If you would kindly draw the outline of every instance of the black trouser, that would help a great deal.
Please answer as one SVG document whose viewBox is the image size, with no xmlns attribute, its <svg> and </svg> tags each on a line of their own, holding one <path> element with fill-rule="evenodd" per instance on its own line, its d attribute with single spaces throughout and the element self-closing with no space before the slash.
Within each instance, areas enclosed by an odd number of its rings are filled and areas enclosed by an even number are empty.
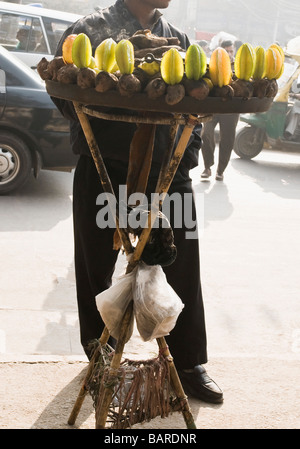
<svg viewBox="0 0 300 449">
<path fill-rule="evenodd" d="M 118 254 L 113 248 L 113 237 L 115 229 L 99 229 L 96 224 L 96 216 L 101 207 L 96 205 L 96 197 L 103 192 L 102 186 L 91 157 L 81 156 L 76 169 L 74 179 L 73 204 L 73 210 L 75 245 L 75 265 L 79 318 L 80 324 L 81 342 L 88 356 L 87 346 L 90 341 L 101 336 L 104 324 L 96 307 L 95 296 L 111 286 L 111 281 Z M 172 265 L 164 269 L 168 282 L 180 297 L 185 306 L 178 319 L 175 327 L 166 339 L 177 368 L 188 368 L 207 362 L 205 322 L 200 279 L 199 250 L 197 239 L 185 239 L 185 228 L 174 228 L 174 237 L 177 248 L 177 258 Z M 116 195 L 118 191 L 118 186 L 126 184 L 126 172 L 125 168 L 112 167 L 107 160 L 106 164 Z M 183 193 L 192 193 L 191 181 L 188 181 L 176 187 L 176 192 Z M 193 202 L 193 220 L 196 216 L 195 207 Z M 171 215 L 170 220 L 172 226 L 173 219 Z"/>
<path fill-rule="evenodd" d="M 217 171 L 219 174 L 223 174 L 229 162 L 234 145 L 236 128 L 239 118 L 239 114 L 223 114 L 221 115 L 214 115 L 211 120 L 204 125 L 202 133 L 202 152 L 205 168 L 207 169 L 211 168 L 214 164 L 215 139 L 214 132 L 217 125 L 219 122 L 220 132 L 219 153 L 219 157 Z"/>
</svg>

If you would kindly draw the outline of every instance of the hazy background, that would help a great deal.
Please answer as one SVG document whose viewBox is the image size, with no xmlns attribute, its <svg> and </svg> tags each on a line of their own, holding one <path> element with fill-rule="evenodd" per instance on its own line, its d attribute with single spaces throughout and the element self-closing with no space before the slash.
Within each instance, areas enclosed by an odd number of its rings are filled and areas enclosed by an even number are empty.
<svg viewBox="0 0 300 449">
<path fill-rule="evenodd" d="M 298 0 L 212 0 L 172 0 L 168 9 L 164 11 L 165 16 L 176 26 L 187 33 L 190 39 L 209 39 L 214 35 L 221 31 L 232 34 L 242 41 L 267 46 L 277 40 L 283 47 L 288 40 L 300 34 L 300 4 Z M 87 14 L 93 11 L 95 7 L 105 7 L 111 5 L 115 0 L 40 0 L 44 7 L 82 14 Z M 12 2 L 28 4 L 34 1 L 23 0 Z"/>
</svg>

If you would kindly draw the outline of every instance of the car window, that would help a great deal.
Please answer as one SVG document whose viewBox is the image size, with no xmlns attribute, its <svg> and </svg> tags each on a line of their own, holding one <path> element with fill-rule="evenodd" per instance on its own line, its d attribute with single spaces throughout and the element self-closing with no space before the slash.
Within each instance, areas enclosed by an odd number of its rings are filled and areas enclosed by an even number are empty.
<svg viewBox="0 0 300 449">
<path fill-rule="evenodd" d="M 46 31 L 49 44 L 51 54 L 55 54 L 58 44 L 65 30 L 71 25 L 70 22 L 68 22 L 61 20 L 43 17 L 43 21 Z"/>
<path fill-rule="evenodd" d="M 55 54 L 59 42 L 66 29 L 71 25 L 70 21 L 45 17 L 41 16 L 41 17 L 27 15 L 20 13 L 15 13 L 4 11 L 0 11 L 0 45 L 10 51 L 21 53 L 26 53 Z"/>
<path fill-rule="evenodd" d="M 40 19 L 38 18 L 34 18 L 32 22 L 32 37 L 33 51 L 36 53 L 48 53 L 48 50 L 46 40 L 43 31 Z"/>
<path fill-rule="evenodd" d="M 7 51 L 0 47 L 0 65 L 1 69 L 5 72 L 6 78 L 6 86 L 20 87 L 21 86 L 36 87 L 37 84 L 45 85 L 37 73 L 30 68 L 22 61 L 18 58 L 11 54 Z"/>
<path fill-rule="evenodd" d="M 4 12 L 0 12 L 0 44 L 9 51 L 20 52 L 34 52 L 38 48 L 37 46 L 43 42 L 43 33 L 40 19 L 37 18 Z"/>
</svg>

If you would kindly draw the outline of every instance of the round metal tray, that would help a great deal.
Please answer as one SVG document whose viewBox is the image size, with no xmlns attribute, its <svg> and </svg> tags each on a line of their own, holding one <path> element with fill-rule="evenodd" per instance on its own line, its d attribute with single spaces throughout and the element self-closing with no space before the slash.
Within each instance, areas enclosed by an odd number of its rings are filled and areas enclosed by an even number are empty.
<svg viewBox="0 0 300 449">
<path fill-rule="evenodd" d="M 270 107 L 273 101 L 272 97 L 260 99 L 256 97 L 248 99 L 244 99 L 240 97 L 235 97 L 231 99 L 226 99 L 215 97 L 208 97 L 204 100 L 200 101 L 187 96 L 179 103 L 173 106 L 169 106 L 165 101 L 163 97 L 156 100 L 150 100 L 145 93 L 136 94 L 130 98 L 122 96 L 116 91 L 111 91 L 104 93 L 98 93 L 94 88 L 83 89 L 76 85 L 70 85 L 52 81 L 46 81 L 46 88 L 49 95 L 55 97 L 67 100 L 79 102 L 84 105 L 95 106 L 100 106 L 133 110 L 138 111 L 147 111 L 165 113 L 192 114 L 200 115 L 202 114 L 243 113 L 266 112 Z"/>
</svg>

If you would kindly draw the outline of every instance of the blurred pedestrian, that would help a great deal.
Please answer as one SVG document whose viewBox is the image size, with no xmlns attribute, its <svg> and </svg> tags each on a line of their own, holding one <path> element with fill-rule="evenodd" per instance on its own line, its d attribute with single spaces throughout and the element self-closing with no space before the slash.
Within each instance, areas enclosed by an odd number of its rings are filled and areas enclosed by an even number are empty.
<svg viewBox="0 0 300 449">
<path fill-rule="evenodd" d="M 236 54 L 238 50 L 243 43 L 242 41 L 238 40 L 237 39 L 234 43 L 235 50 L 235 54 Z"/>
<path fill-rule="evenodd" d="M 225 40 L 221 42 L 220 46 L 226 50 L 230 57 L 231 63 L 233 63 L 236 52 L 234 44 L 234 42 L 230 40 Z"/>
<path fill-rule="evenodd" d="M 207 56 L 210 57 L 211 53 L 211 51 L 209 47 L 209 42 L 205 40 L 201 40 L 196 43 L 201 46 Z"/>
<path fill-rule="evenodd" d="M 219 157 L 216 175 L 216 180 L 223 181 L 224 177 L 224 172 L 229 162 L 235 139 L 236 126 L 237 126 L 239 119 L 239 114 L 215 114 L 209 122 L 205 123 L 202 134 L 202 154 L 204 162 L 204 170 L 201 175 L 201 179 L 206 180 L 210 178 L 212 173 L 211 168 L 214 164 L 214 155 L 216 143 L 215 140 L 215 129 L 218 124 L 220 129 L 219 150 Z M 227 40 L 222 42 L 220 46 L 226 50 L 230 57 L 232 65 L 234 64 L 235 49 L 233 41 Z"/>
</svg>

